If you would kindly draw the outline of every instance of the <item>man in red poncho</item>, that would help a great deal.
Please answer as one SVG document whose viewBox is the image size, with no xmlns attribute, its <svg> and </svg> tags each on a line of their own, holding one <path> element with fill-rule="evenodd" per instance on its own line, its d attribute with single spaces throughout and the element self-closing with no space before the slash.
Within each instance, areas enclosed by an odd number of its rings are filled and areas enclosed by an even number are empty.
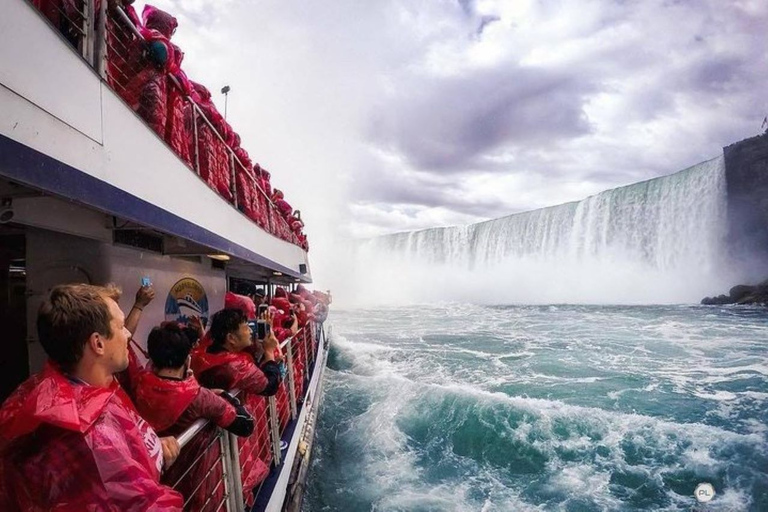
<svg viewBox="0 0 768 512">
<path fill-rule="evenodd" d="M 138 377 L 136 388 L 136 408 L 160 435 L 180 435 L 201 417 L 213 423 L 199 432 L 183 450 L 178 461 L 163 476 L 163 481 L 173 485 L 184 497 L 190 510 L 204 510 L 207 502 L 214 511 L 224 498 L 224 487 L 220 485 L 222 470 L 220 462 L 221 448 L 215 441 L 219 431 L 214 426 L 219 426 L 239 436 L 250 436 L 254 429 L 254 419 L 237 399 L 225 392 L 217 392 L 201 387 L 188 368 L 190 351 L 197 340 L 197 332 L 192 337 L 175 322 L 168 322 L 152 330 L 148 338 L 148 351 L 153 371 L 142 371 Z"/>
<path fill-rule="evenodd" d="M 252 333 L 245 313 L 240 309 L 226 308 L 213 315 L 210 329 L 206 338 L 193 352 L 191 366 L 200 383 L 209 388 L 242 390 L 244 403 L 256 421 L 255 432 L 240 444 L 240 455 L 241 475 L 246 501 L 250 506 L 255 498 L 251 492 L 267 475 L 271 457 L 266 420 L 266 404 L 263 397 L 277 394 L 280 383 L 280 369 L 275 360 L 275 352 L 279 344 L 272 334 L 263 341 L 263 362 L 257 366 L 252 355 L 247 349 L 253 344 Z"/>
<path fill-rule="evenodd" d="M 28 379 L 9 397 L 0 410 L 0 510 L 53 510 L 62 511 L 103 510 L 108 511 L 181 510 L 182 498 L 177 492 L 158 484 L 164 457 L 168 465 L 178 456 L 178 445 L 173 438 L 159 439 L 153 429 L 139 415 L 113 375 L 128 366 L 128 332 L 124 325 L 125 318 L 116 301 L 120 293 L 114 288 L 78 284 L 56 286 L 40 307 L 37 323 L 39 339 L 50 359 L 44 370 Z"/>
<path fill-rule="evenodd" d="M 246 315 L 239 309 L 229 308 L 220 311 L 213 315 L 209 332 L 210 344 L 202 344 L 192 353 L 192 368 L 201 384 L 207 387 L 227 390 L 236 388 L 248 392 L 269 397 L 276 392 L 280 379 L 280 372 L 273 353 L 277 348 L 277 341 L 272 335 L 265 340 L 263 346 L 263 361 L 260 367 L 256 365 L 251 355 L 245 351 L 253 343 L 251 330 Z"/>
</svg>

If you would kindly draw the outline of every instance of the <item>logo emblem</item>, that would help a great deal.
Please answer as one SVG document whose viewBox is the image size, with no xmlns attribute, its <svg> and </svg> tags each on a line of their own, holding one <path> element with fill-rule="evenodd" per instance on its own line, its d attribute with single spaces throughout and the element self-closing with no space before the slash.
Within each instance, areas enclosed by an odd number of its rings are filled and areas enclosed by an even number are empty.
<svg viewBox="0 0 768 512">
<path fill-rule="evenodd" d="M 709 483 L 699 483 L 694 491 L 694 495 L 697 501 L 701 503 L 705 503 L 710 501 L 714 498 L 715 494 L 715 490 L 713 486 Z"/>
<path fill-rule="evenodd" d="M 172 286 L 167 297 L 165 305 L 165 321 L 175 321 L 183 324 L 187 324 L 190 318 L 194 316 L 200 317 L 203 326 L 207 325 L 207 321 L 209 316 L 209 309 L 207 296 L 204 287 L 197 280 L 188 277 L 180 280 Z"/>
</svg>

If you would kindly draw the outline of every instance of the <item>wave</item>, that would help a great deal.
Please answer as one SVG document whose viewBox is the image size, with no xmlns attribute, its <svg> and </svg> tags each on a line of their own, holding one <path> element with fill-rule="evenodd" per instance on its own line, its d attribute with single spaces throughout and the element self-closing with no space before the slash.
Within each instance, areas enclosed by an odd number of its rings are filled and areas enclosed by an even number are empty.
<svg viewBox="0 0 768 512">
<path fill-rule="evenodd" d="M 364 355 L 352 353 L 350 366 L 333 374 L 324 415 L 333 410 L 325 420 L 336 426 L 336 442 L 356 457 L 356 468 L 341 488 L 366 490 L 358 498 L 372 510 L 521 510 L 582 508 L 586 510 L 655 509 L 679 509 L 693 505 L 693 488 L 703 480 L 712 483 L 720 494 L 713 510 L 746 509 L 768 505 L 753 501 L 754 489 L 766 488 L 764 469 L 768 464 L 765 433 L 742 434 L 702 423 L 679 423 L 649 416 L 572 405 L 556 400 L 507 395 L 466 384 L 436 384 L 405 377 L 391 364 L 380 359 L 372 372 L 369 357 L 381 357 L 382 351 L 367 349 Z M 339 337 L 334 349 L 344 353 L 357 350 L 357 344 Z M 357 395 L 359 403 L 350 408 L 350 395 Z M 364 376 L 356 372 L 365 367 Z"/>
</svg>

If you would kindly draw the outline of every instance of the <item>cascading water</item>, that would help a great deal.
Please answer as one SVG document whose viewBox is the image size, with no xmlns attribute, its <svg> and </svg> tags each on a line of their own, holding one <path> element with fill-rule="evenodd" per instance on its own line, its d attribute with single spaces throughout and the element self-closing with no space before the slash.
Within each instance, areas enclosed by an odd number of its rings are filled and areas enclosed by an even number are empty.
<svg viewBox="0 0 768 512">
<path fill-rule="evenodd" d="M 722 245 L 725 232 L 726 204 L 724 160 L 721 156 L 671 175 L 603 192 L 580 201 L 508 216 L 468 226 L 439 228 L 389 235 L 362 242 L 356 249 L 357 262 L 364 266 L 364 273 L 358 275 L 367 285 L 366 297 L 385 301 L 471 300 L 485 302 L 598 302 L 631 303 L 690 302 L 729 286 L 734 277 L 725 275 Z"/>
<path fill-rule="evenodd" d="M 725 243 L 727 205 L 724 160 L 722 156 L 669 176 L 607 191 L 583 200 L 462 227 L 439 228 L 366 240 L 348 252 L 356 266 L 340 260 L 337 265 L 361 289 L 334 289 L 334 296 L 355 307 L 333 312 L 334 327 L 306 510 L 449 511 L 571 510 L 598 511 L 768 510 L 768 415 L 768 361 L 764 348 L 768 327 L 764 308 L 690 305 L 739 281 L 726 273 Z M 711 502 L 699 504 L 701 484 L 709 484 Z"/>
</svg>

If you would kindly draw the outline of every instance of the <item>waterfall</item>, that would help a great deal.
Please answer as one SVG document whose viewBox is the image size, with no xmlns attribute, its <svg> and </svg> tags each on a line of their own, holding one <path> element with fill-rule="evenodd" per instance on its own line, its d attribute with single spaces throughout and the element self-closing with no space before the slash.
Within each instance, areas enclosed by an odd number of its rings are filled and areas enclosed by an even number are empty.
<svg viewBox="0 0 768 512">
<path fill-rule="evenodd" d="M 373 282 L 385 292 L 389 287 L 402 298 L 404 291 L 412 300 L 480 300 L 486 302 L 693 302 L 727 284 L 728 278 L 722 270 L 726 212 L 725 160 L 720 156 L 674 174 L 606 191 L 579 201 L 507 216 L 467 226 L 445 227 L 383 236 L 362 242 L 357 248 L 357 259 L 368 269 L 362 278 Z M 392 286 L 392 276 L 400 276 L 400 286 Z M 496 290 L 489 296 L 488 288 Z"/>
</svg>

